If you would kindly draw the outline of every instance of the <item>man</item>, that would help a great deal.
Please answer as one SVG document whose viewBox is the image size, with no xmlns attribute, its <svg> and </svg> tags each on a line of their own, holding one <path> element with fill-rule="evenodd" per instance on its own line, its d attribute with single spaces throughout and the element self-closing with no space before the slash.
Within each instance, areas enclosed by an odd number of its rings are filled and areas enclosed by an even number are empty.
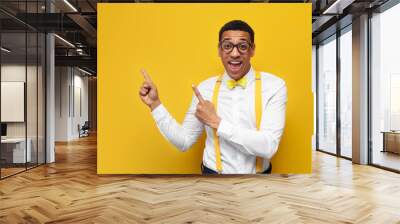
<svg viewBox="0 0 400 224">
<path fill-rule="evenodd" d="M 270 160 L 276 152 L 284 129 L 287 92 L 285 81 L 271 74 L 254 70 L 249 62 L 255 53 L 254 32 L 248 24 L 238 19 L 227 23 L 220 29 L 219 36 L 218 52 L 225 70 L 224 75 L 210 78 L 199 84 L 198 88 L 193 85 L 194 96 L 190 107 L 185 117 L 182 125 L 177 123 L 160 101 L 156 87 L 146 72 L 141 70 L 145 80 L 140 89 L 139 94 L 142 101 L 151 108 L 152 114 L 162 135 L 183 152 L 192 146 L 205 129 L 207 135 L 203 157 L 202 174 L 252 174 L 257 172 L 270 173 L 271 169 Z"/>
</svg>

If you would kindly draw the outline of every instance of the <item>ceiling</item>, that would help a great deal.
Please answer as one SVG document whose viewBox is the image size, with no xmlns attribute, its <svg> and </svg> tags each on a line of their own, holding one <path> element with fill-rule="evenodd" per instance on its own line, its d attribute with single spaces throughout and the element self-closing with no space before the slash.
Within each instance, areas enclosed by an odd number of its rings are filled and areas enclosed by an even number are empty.
<svg viewBox="0 0 400 224">
<path fill-rule="evenodd" d="M 19 32 L 23 31 L 27 28 L 32 31 L 47 32 L 55 32 L 60 38 L 55 38 L 56 50 L 56 65 L 65 65 L 85 67 L 95 72 L 96 71 L 97 45 L 97 2 L 110 2 L 115 3 L 122 2 L 126 3 L 149 2 L 194 2 L 193 0 L 107 0 L 100 1 L 94 0 L 46 0 L 33 1 L 19 0 L 0 0 L 0 19 L 2 32 L 9 34 L 3 35 L 9 45 L 16 49 L 20 46 L 24 46 L 25 40 Z M 196 2 L 258 2 L 281 3 L 312 3 L 313 43 L 317 43 L 323 39 L 335 33 L 337 29 L 351 24 L 352 17 L 366 11 L 371 10 L 383 4 L 389 0 L 268 0 L 232 1 L 221 0 L 217 1 L 211 0 L 201 0 Z M 28 52 L 30 51 L 30 47 L 35 45 L 28 45 Z M 70 44 L 67 43 L 61 39 L 67 40 Z"/>
</svg>

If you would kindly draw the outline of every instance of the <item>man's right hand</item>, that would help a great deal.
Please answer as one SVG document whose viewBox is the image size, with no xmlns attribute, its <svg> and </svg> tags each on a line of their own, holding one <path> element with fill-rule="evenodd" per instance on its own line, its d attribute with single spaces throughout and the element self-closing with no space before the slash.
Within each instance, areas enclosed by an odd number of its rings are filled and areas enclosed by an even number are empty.
<svg viewBox="0 0 400 224">
<path fill-rule="evenodd" d="M 162 103 L 161 102 L 158 95 L 157 89 L 155 85 L 152 81 L 150 77 L 147 72 L 143 69 L 142 68 L 141 72 L 144 78 L 144 81 L 139 91 L 139 95 L 142 101 L 153 110 L 158 106 Z"/>
</svg>

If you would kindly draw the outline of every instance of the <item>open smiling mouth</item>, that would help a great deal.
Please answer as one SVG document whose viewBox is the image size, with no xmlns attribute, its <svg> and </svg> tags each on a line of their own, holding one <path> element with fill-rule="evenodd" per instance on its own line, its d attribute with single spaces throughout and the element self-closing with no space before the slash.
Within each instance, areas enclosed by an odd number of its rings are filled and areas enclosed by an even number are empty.
<svg viewBox="0 0 400 224">
<path fill-rule="evenodd" d="M 240 61 L 229 61 L 228 64 L 231 71 L 239 71 L 242 66 L 242 62 Z"/>
</svg>

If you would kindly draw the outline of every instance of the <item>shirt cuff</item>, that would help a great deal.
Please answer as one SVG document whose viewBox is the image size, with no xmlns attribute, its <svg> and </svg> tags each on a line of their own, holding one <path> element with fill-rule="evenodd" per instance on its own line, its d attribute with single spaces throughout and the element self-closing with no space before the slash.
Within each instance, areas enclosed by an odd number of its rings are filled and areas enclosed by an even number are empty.
<svg viewBox="0 0 400 224">
<path fill-rule="evenodd" d="M 233 134 L 233 126 L 229 123 L 226 121 L 224 121 L 223 118 L 220 122 L 220 123 L 217 130 L 217 135 L 226 139 L 231 139 L 231 138 Z"/>
<path fill-rule="evenodd" d="M 151 112 L 154 119 L 157 123 L 165 117 L 168 113 L 168 112 L 164 106 L 162 105 L 164 104 L 161 104 L 158 106 L 152 111 Z"/>
</svg>

